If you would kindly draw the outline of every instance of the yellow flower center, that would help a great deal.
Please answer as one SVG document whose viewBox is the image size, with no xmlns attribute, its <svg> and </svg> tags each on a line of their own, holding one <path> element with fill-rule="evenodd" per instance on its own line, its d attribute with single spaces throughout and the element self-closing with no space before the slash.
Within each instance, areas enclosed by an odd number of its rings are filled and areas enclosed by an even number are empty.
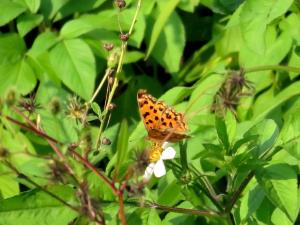
<svg viewBox="0 0 300 225">
<path fill-rule="evenodd" d="M 161 145 L 153 145 L 149 152 L 149 162 L 152 163 L 157 162 L 159 160 L 161 155 L 163 151 L 163 149 Z"/>
</svg>

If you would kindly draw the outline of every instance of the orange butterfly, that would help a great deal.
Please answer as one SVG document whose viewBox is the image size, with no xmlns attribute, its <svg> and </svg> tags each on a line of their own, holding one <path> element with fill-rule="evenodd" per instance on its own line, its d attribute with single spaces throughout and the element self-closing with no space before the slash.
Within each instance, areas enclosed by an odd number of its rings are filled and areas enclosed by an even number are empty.
<svg viewBox="0 0 300 225">
<path fill-rule="evenodd" d="M 147 130 L 149 139 L 158 142 L 162 142 L 167 141 L 172 142 L 176 142 L 188 137 L 190 136 L 186 135 L 188 129 L 184 119 L 184 115 L 175 111 L 171 107 L 167 106 L 163 101 L 159 101 L 155 98 L 149 94 L 148 94 L 146 90 L 139 90 L 137 94 L 137 99 L 139 107 L 139 111 L 142 119 Z"/>
</svg>

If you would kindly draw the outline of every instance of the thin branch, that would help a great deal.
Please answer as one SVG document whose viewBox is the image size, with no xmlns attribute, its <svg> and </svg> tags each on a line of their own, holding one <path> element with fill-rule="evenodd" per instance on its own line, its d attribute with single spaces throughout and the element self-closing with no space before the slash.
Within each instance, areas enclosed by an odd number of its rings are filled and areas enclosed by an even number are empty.
<svg viewBox="0 0 300 225">
<path fill-rule="evenodd" d="M 118 189 L 115 187 L 113 182 L 104 175 L 93 165 L 89 162 L 73 149 L 71 148 L 69 148 L 69 150 L 78 161 L 82 162 L 85 166 L 91 170 L 102 180 L 111 188 L 115 195 L 118 195 Z"/>
<path fill-rule="evenodd" d="M 152 208 L 159 209 L 164 211 L 181 213 L 186 214 L 196 215 L 201 216 L 216 217 L 220 217 L 224 218 L 224 215 L 215 211 L 209 210 L 203 210 L 191 209 L 176 207 L 171 207 L 158 204 L 154 203 L 147 203 L 143 206 L 146 208 Z"/>
<path fill-rule="evenodd" d="M 234 192 L 231 198 L 227 204 L 225 208 L 225 212 L 228 213 L 230 213 L 234 205 L 239 198 L 240 195 L 251 180 L 252 179 L 254 175 L 254 171 L 251 171 L 243 181 L 240 185 L 238 189 Z"/>
<path fill-rule="evenodd" d="M 287 66 L 277 65 L 261 65 L 263 66 L 258 66 L 250 68 L 245 68 L 244 71 L 246 73 L 258 72 L 268 70 L 278 70 L 291 72 L 300 73 L 300 68 L 296 67 Z"/>
<path fill-rule="evenodd" d="M 63 199 L 46 189 L 41 186 L 35 182 L 27 176 L 24 174 L 18 171 L 19 170 L 10 163 L 11 162 L 5 161 L 4 165 L 5 165 L 13 171 L 19 176 L 27 181 L 37 188 L 41 189 L 42 191 L 46 193 L 50 196 L 54 198 L 60 202 L 64 205 L 77 212 L 78 213 L 80 213 L 80 210 L 74 206 L 70 204 Z"/>
</svg>

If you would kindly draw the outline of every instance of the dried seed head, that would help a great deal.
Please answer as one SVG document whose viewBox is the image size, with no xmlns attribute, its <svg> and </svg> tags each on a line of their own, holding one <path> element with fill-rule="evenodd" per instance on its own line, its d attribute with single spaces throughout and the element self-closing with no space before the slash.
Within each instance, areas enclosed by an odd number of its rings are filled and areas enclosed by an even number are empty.
<svg viewBox="0 0 300 225">
<path fill-rule="evenodd" d="M 102 139 L 102 144 L 105 145 L 110 145 L 111 143 L 110 139 L 109 139 L 105 137 L 103 138 Z"/>
<path fill-rule="evenodd" d="M 61 108 L 61 106 L 60 99 L 57 97 L 53 97 L 50 102 L 49 104 L 51 113 L 54 115 L 56 115 L 60 112 Z"/>
<path fill-rule="evenodd" d="M 121 33 L 119 37 L 121 38 L 119 39 L 125 42 L 128 41 L 129 37 L 129 35 L 130 34 L 126 33 L 127 34 Z"/>
<path fill-rule="evenodd" d="M 67 109 L 67 115 L 76 120 L 78 120 L 82 122 L 85 118 L 86 108 L 83 104 L 82 105 L 78 97 L 75 96 L 75 97 L 70 98 L 69 101 Z"/>
<path fill-rule="evenodd" d="M 50 175 L 51 180 L 56 183 L 56 182 L 60 182 L 65 183 L 66 179 L 65 173 L 66 175 L 66 169 L 64 163 L 56 159 L 55 160 L 51 160 L 49 163 Z"/>
<path fill-rule="evenodd" d="M 25 98 L 21 99 L 19 103 L 19 107 L 21 107 L 23 111 L 27 111 L 30 114 L 34 113 L 36 110 L 37 109 L 41 108 L 41 107 L 37 102 L 36 104 L 35 96 L 33 93 L 29 98 Z"/>
<path fill-rule="evenodd" d="M 13 88 L 9 90 L 8 91 L 6 94 L 5 99 L 5 103 L 9 106 L 15 105 L 17 101 L 17 93 L 15 89 Z"/>
<path fill-rule="evenodd" d="M 0 146 L 0 160 L 3 159 L 7 158 L 9 155 L 9 151 L 5 148 Z"/>
<path fill-rule="evenodd" d="M 115 46 L 111 43 L 105 43 L 103 46 L 107 51 L 111 51 L 114 47 Z"/>
<path fill-rule="evenodd" d="M 125 7 L 126 5 L 126 4 L 125 0 L 115 0 L 115 3 L 117 7 L 121 9 Z"/>
<path fill-rule="evenodd" d="M 115 79 L 113 76 L 109 76 L 108 78 L 108 82 L 110 86 L 112 86 L 114 82 L 114 78 Z"/>
<path fill-rule="evenodd" d="M 112 110 L 116 108 L 117 107 L 115 103 L 110 103 L 108 106 L 108 110 Z"/>
</svg>

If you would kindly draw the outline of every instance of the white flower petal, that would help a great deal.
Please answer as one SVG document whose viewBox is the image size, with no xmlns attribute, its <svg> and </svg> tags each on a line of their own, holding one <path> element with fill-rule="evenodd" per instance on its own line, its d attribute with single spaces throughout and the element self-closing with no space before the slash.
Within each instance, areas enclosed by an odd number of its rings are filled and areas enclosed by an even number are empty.
<svg viewBox="0 0 300 225">
<path fill-rule="evenodd" d="M 161 177 L 165 175 L 166 173 L 166 169 L 162 159 L 161 159 L 157 161 L 154 167 L 154 175 L 157 177 Z"/>
<path fill-rule="evenodd" d="M 143 175 L 144 180 L 149 180 L 151 177 L 154 171 L 155 163 L 150 163 L 145 170 L 144 177 Z"/>
<path fill-rule="evenodd" d="M 169 143 L 168 142 L 164 142 L 162 145 L 162 148 L 165 149 L 168 147 Z"/>
<path fill-rule="evenodd" d="M 169 159 L 173 159 L 175 157 L 176 153 L 175 149 L 171 147 L 168 147 L 162 152 L 161 159 L 165 160 Z"/>
</svg>

